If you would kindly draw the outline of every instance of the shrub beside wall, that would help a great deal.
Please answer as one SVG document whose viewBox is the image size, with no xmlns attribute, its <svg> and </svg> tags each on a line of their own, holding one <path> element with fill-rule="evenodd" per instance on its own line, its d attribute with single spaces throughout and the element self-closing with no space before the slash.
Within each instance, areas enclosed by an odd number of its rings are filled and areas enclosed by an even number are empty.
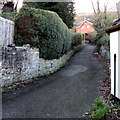
<svg viewBox="0 0 120 120">
<path fill-rule="evenodd" d="M 17 12 L 12 12 L 8 13 L 1 13 L 0 16 L 6 19 L 8 19 L 14 21 L 17 14 Z"/>
<path fill-rule="evenodd" d="M 104 35 L 98 40 L 97 45 L 97 52 L 103 56 L 106 60 L 109 60 L 110 58 L 110 36 L 107 34 Z"/>
<path fill-rule="evenodd" d="M 70 50 L 72 42 L 71 38 L 71 34 L 68 28 L 64 23 L 62 20 L 56 13 L 49 11 L 38 9 L 33 8 L 23 7 L 20 11 L 16 18 L 15 23 L 15 44 L 21 46 L 24 44 L 29 44 L 34 47 L 38 47 L 39 49 L 40 57 L 46 59 L 52 59 L 61 57 L 64 54 L 68 51 Z"/>
<path fill-rule="evenodd" d="M 73 35 L 72 33 L 72 47 L 77 46 L 81 44 L 82 44 L 83 37 L 82 34 L 78 33 L 74 33 Z"/>
<path fill-rule="evenodd" d="M 101 45 L 108 46 L 110 45 L 110 38 L 108 34 L 106 34 L 100 38 L 99 42 Z"/>
</svg>

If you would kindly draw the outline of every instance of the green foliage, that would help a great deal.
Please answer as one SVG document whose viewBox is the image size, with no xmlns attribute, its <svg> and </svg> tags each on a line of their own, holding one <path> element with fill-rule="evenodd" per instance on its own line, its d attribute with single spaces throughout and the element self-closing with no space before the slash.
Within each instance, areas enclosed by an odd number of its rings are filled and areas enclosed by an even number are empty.
<svg viewBox="0 0 120 120">
<path fill-rule="evenodd" d="M 14 43 L 19 46 L 22 45 L 23 45 L 24 41 L 22 38 L 23 37 L 18 34 L 17 33 L 14 37 Z"/>
<path fill-rule="evenodd" d="M 98 44 L 108 46 L 110 45 L 110 39 L 109 35 L 105 34 L 105 35 L 101 37 L 98 41 Z"/>
<path fill-rule="evenodd" d="M 26 3 L 27 6 L 34 7 L 38 9 L 39 7 L 39 9 L 43 9 L 53 11 L 57 13 L 66 25 L 70 28 L 74 27 L 73 26 L 75 12 L 74 14 L 74 3 L 72 2 L 40 2 L 36 3 L 30 2 L 32 3 Z"/>
<path fill-rule="evenodd" d="M 112 108 L 101 99 L 99 98 L 95 100 L 95 103 L 93 107 L 89 110 L 89 114 L 90 114 L 92 118 L 99 119 L 103 118 L 106 114 L 107 113 L 109 112 L 109 109 Z"/>
<path fill-rule="evenodd" d="M 72 33 L 72 46 L 76 46 L 80 44 L 82 44 L 83 37 L 82 34 L 78 33 L 74 33 L 73 35 Z"/>
<path fill-rule="evenodd" d="M 109 109 L 109 107 L 105 107 L 103 108 L 99 108 L 99 110 L 97 110 L 95 114 L 92 114 L 92 118 L 96 118 L 100 119 L 103 118 L 108 111 Z"/>
<path fill-rule="evenodd" d="M 40 56 L 41 58 L 48 59 L 52 59 L 57 58 L 61 56 L 68 51 L 71 47 L 71 42 L 72 44 L 71 38 L 71 34 L 68 28 L 64 23 L 60 17 L 55 13 L 50 11 L 38 9 L 26 7 L 23 7 L 20 11 L 16 18 L 15 23 L 15 44 L 18 45 L 29 44 L 34 47 L 38 47 L 39 48 Z"/>
<path fill-rule="evenodd" d="M 11 12 L 9 13 L 1 13 L 0 16 L 7 19 L 14 21 L 17 14 L 17 12 Z"/>
</svg>

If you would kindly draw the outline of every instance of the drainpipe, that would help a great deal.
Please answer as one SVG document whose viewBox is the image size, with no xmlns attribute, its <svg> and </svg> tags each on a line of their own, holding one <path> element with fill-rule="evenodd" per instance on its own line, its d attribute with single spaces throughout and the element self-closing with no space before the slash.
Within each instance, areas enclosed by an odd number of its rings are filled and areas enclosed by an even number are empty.
<svg viewBox="0 0 120 120">
<path fill-rule="evenodd" d="M 85 45 L 85 31 L 84 33 L 84 47 Z"/>
<path fill-rule="evenodd" d="M 85 45 L 85 28 L 84 30 L 84 47 Z M 85 17 L 85 12 L 84 15 L 84 22 L 86 18 Z"/>
</svg>

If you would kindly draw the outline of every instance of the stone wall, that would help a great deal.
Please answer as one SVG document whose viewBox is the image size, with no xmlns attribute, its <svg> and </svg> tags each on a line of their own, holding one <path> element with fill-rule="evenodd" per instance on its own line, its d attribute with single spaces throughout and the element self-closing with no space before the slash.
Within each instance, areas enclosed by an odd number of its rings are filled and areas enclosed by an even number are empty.
<svg viewBox="0 0 120 120">
<path fill-rule="evenodd" d="M 100 54 L 107 60 L 111 59 L 110 58 L 110 48 L 107 46 L 101 46 L 100 50 Z"/>
<path fill-rule="evenodd" d="M 65 65 L 68 60 L 69 60 L 76 50 L 80 49 L 82 47 L 80 46 L 73 50 L 70 50 L 69 52 L 58 59 L 49 60 L 45 60 L 41 58 L 39 58 L 39 50 L 36 48 L 30 48 L 30 46 L 28 45 L 21 47 L 16 47 L 14 46 L 2 48 L 2 71 L 1 69 L 2 75 L 2 87 L 8 86 L 14 83 L 26 82 L 30 80 L 32 78 L 39 76 L 43 76 L 48 75 L 56 71 L 60 68 Z"/>
<path fill-rule="evenodd" d="M 1 91 L 2 79 L 2 71 L 1 73 L 2 69 L 2 47 L 0 45 L 0 91 Z"/>
</svg>

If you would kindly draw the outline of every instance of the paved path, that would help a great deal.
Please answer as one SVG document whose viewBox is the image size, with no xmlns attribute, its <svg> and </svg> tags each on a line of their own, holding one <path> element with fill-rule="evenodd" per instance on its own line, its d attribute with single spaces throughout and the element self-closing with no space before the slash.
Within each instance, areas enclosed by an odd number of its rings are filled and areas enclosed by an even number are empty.
<svg viewBox="0 0 120 120">
<path fill-rule="evenodd" d="M 26 86 L 26 87 L 16 91 L 6 94 L 3 95 L 3 117 L 10 118 L 81 118 L 83 115 L 89 108 L 93 102 L 96 97 L 99 96 L 99 90 L 100 82 L 106 78 L 106 74 L 102 65 L 93 55 L 94 46 L 88 45 L 84 48 L 79 52 L 75 54 L 66 66 L 59 71 L 47 77 L 40 78 L 40 80 Z"/>
</svg>

